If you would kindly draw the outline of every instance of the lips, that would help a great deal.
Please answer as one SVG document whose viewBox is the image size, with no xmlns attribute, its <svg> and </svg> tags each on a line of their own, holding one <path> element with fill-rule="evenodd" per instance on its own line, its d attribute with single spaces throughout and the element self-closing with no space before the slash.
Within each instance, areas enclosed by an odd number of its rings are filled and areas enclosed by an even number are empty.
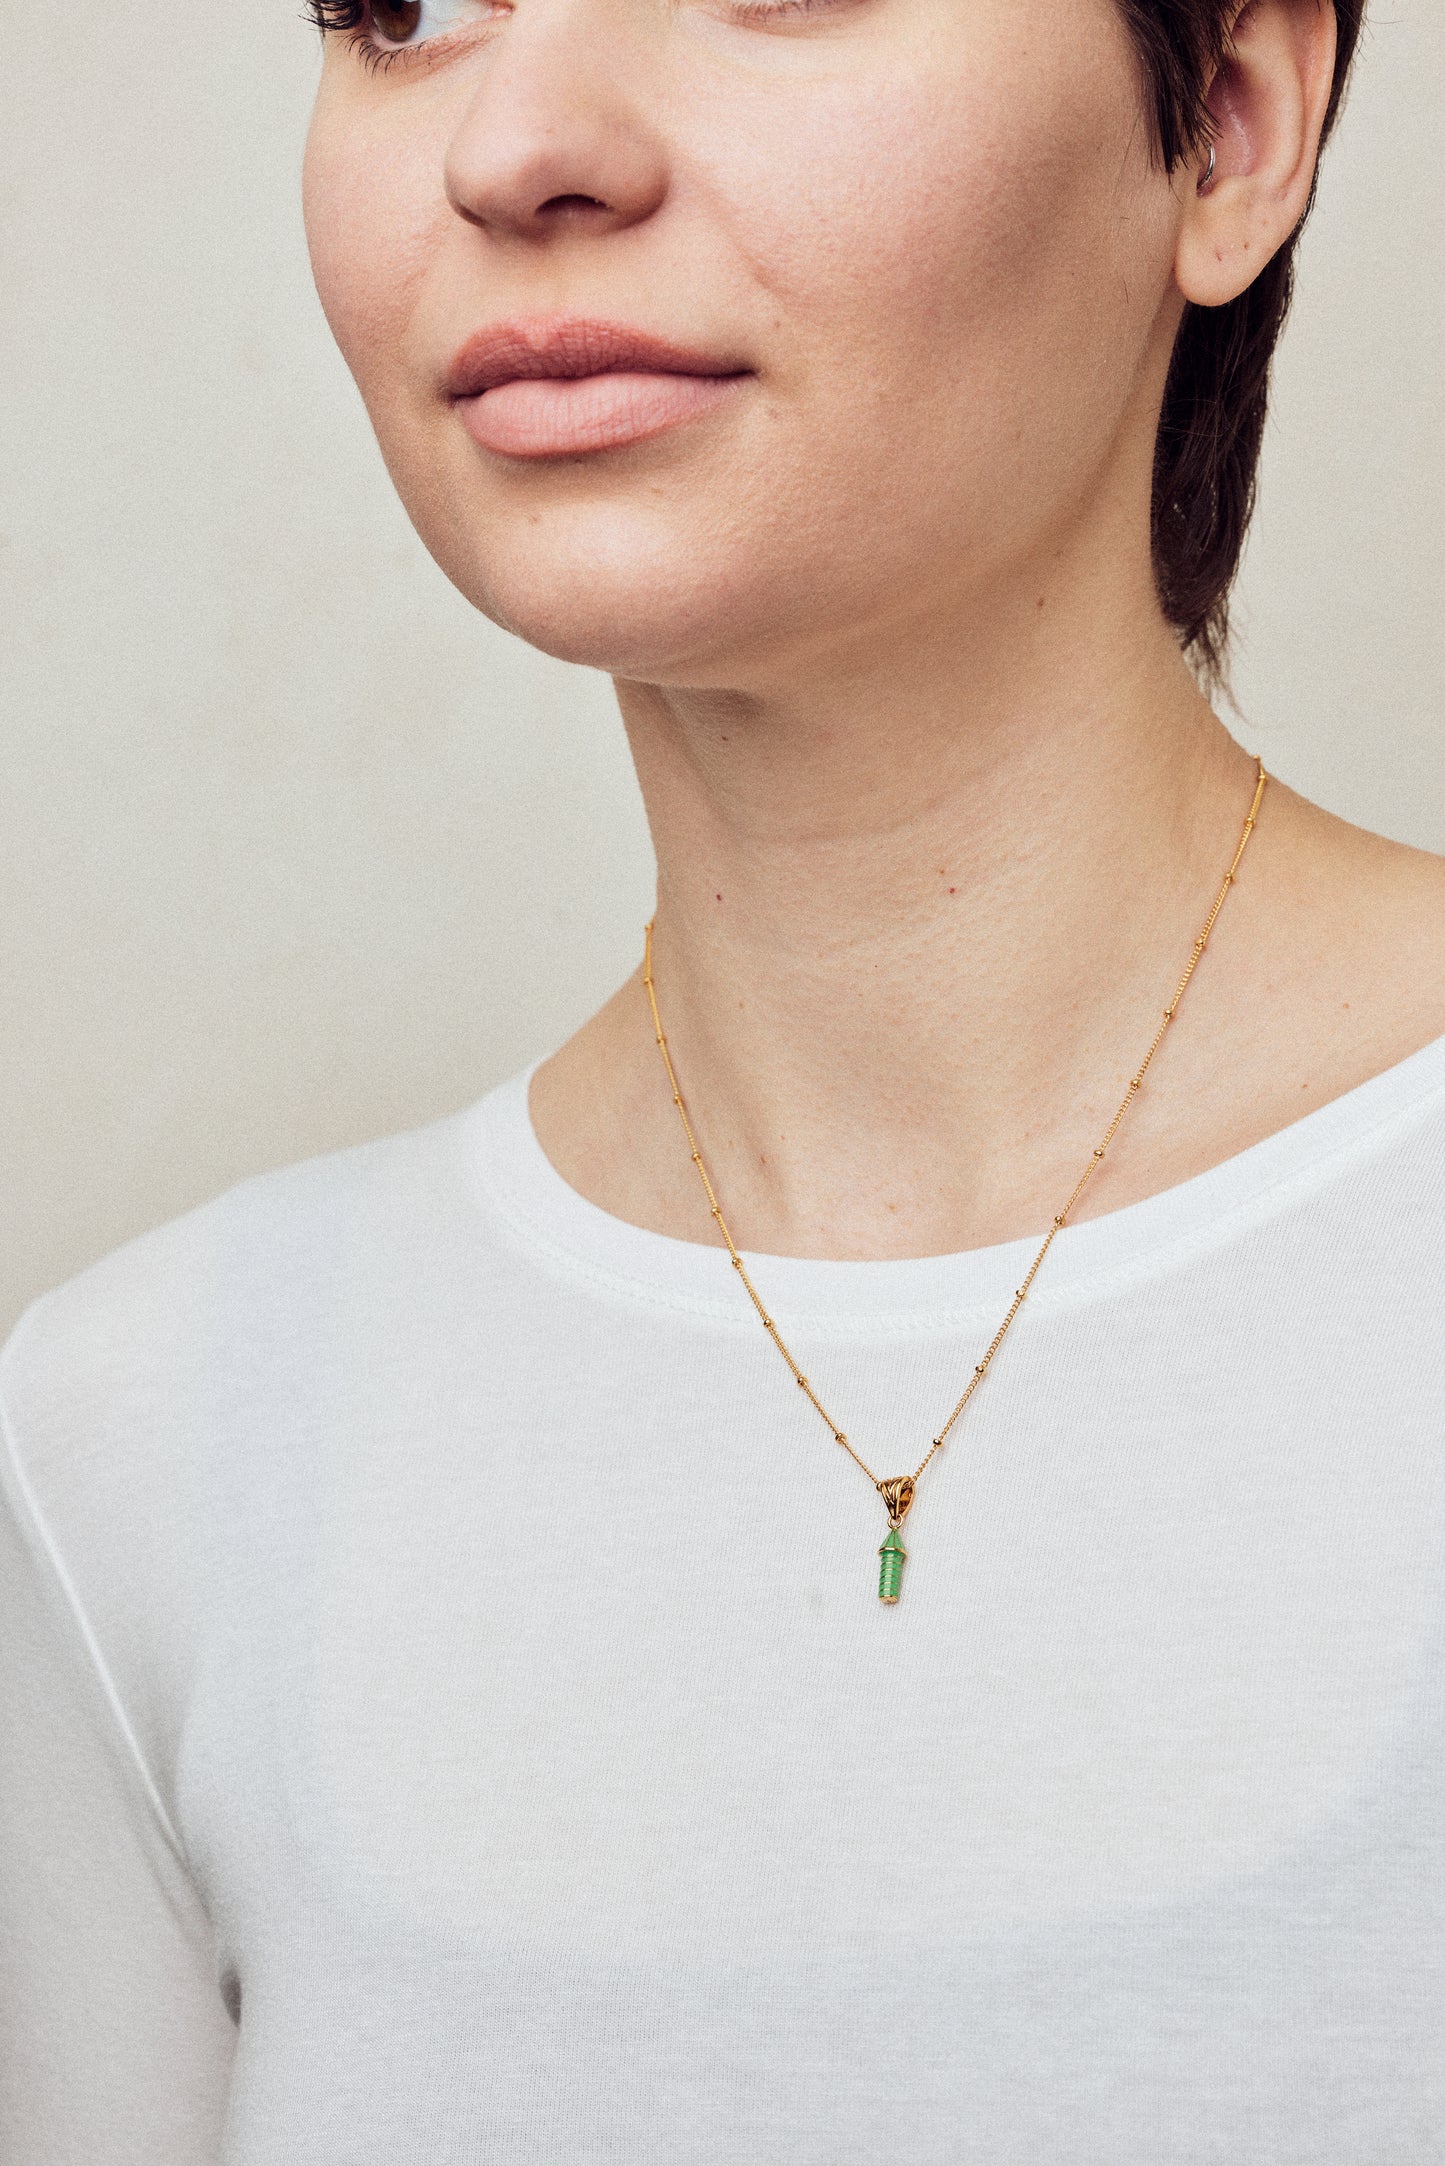
<svg viewBox="0 0 1445 2166">
<path fill-rule="evenodd" d="M 487 449 L 512 457 L 575 456 L 643 440 L 716 409 L 753 372 L 731 357 L 701 352 L 637 329 L 588 318 L 514 320 L 483 328 L 466 341 L 448 368 L 444 385 L 474 440 Z"/>
</svg>

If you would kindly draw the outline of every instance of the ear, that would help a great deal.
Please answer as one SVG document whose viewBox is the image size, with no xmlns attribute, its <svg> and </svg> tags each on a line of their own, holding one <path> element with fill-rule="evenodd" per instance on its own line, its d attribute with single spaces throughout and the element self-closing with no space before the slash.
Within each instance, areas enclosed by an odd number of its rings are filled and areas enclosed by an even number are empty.
<svg viewBox="0 0 1445 2166">
<path fill-rule="evenodd" d="M 1201 193 L 1198 184 L 1209 163 L 1182 173 L 1186 200 L 1174 268 L 1184 299 L 1204 307 L 1221 306 L 1241 294 L 1292 235 L 1308 204 L 1334 72 L 1338 31 L 1333 0 L 1247 0 L 1234 26 L 1232 49 L 1216 75 L 1208 98 L 1216 157 L 1215 177 Z"/>
</svg>

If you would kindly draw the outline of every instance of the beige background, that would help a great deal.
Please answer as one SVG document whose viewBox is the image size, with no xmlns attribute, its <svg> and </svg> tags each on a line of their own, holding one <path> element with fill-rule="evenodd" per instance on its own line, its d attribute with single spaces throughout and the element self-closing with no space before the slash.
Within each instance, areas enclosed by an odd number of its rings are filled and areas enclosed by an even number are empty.
<svg viewBox="0 0 1445 2166">
<path fill-rule="evenodd" d="M 69 12 L 0 0 L 7 79 L 0 220 L 4 782 L 0 861 L 0 1331 L 29 1297 L 124 1238 L 255 1170 L 449 1110 L 561 1038 L 632 966 L 652 891 L 646 834 L 607 680 L 542 658 L 474 616 L 425 557 L 397 505 L 308 285 L 296 177 L 317 50 L 293 5 Z M 1260 519 L 1241 592 L 1240 732 L 1287 779 L 1364 824 L 1445 850 L 1445 658 L 1440 647 L 1445 481 L 1445 7 L 1440 0 L 1382 0 L 1304 254 L 1297 315 L 1281 359 Z"/>
</svg>

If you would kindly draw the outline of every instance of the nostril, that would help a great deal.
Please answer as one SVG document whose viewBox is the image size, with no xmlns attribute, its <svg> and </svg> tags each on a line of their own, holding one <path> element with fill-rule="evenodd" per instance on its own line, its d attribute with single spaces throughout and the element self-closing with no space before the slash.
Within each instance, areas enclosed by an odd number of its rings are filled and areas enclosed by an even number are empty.
<svg viewBox="0 0 1445 2166">
<path fill-rule="evenodd" d="M 580 210 L 605 210 L 609 207 L 599 199 L 581 193 L 570 193 L 555 196 L 546 200 L 540 207 L 541 212 L 568 212 Z"/>
</svg>

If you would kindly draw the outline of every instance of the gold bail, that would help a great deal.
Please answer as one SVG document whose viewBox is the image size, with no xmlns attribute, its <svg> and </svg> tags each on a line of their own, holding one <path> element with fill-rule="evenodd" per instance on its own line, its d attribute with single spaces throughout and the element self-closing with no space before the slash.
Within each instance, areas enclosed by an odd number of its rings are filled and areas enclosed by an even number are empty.
<svg viewBox="0 0 1445 2166">
<path fill-rule="evenodd" d="M 879 1481 L 877 1487 L 888 1508 L 891 1523 L 895 1528 L 901 1525 L 914 1499 L 915 1483 L 913 1476 L 902 1476 Z"/>
</svg>

